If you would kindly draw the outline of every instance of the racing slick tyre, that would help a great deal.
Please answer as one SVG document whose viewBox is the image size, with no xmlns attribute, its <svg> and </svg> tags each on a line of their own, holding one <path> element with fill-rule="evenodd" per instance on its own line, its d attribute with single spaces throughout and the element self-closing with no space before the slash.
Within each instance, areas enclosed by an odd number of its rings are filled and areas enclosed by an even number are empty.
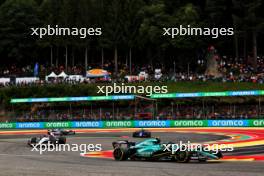
<svg viewBox="0 0 264 176">
<path fill-rule="evenodd" d="M 36 144 L 37 142 L 37 138 L 36 137 L 32 137 L 30 141 L 32 145 L 33 144 Z"/>
<path fill-rule="evenodd" d="M 199 162 L 206 162 L 208 160 L 205 158 L 201 158 L 203 159 L 198 159 Z"/>
<path fill-rule="evenodd" d="M 30 147 L 33 143 L 35 145 L 37 142 L 37 138 L 36 137 L 32 137 L 28 142 L 28 144 Z"/>
<path fill-rule="evenodd" d="M 190 161 L 190 159 L 189 152 L 187 151 L 177 151 L 175 155 L 175 160 L 180 163 L 186 163 Z"/>
<path fill-rule="evenodd" d="M 66 144 L 66 138 L 64 137 L 59 137 L 58 142 L 60 144 Z"/>
<path fill-rule="evenodd" d="M 49 138 L 50 143 L 55 145 L 56 143 L 56 138 L 55 137 L 50 135 Z"/>
<path fill-rule="evenodd" d="M 114 149 L 113 154 L 115 160 L 119 161 L 123 161 L 128 159 L 127 150 L 128 149 L 118 147 Z"/>
<path fill-rule="evenodd" d="M 219 151 L 215 154 L 219 159 L 223 158 L 223 153 L 222 155 L 221 151 Z"/>
</svg>

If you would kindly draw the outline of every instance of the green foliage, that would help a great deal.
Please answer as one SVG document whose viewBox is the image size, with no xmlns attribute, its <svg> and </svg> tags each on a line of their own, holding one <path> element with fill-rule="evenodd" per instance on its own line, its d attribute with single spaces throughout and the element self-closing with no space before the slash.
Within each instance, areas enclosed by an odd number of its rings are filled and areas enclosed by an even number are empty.
<svg viewBox="0 0 264 176">
<path fill-rule="evenodd" d="M 100 59 L 100 54 L 102 47 L 112 52 L 106 52 L 106 57 L 114 58 L 113 50 L 118 51 L 118 55 L 122 55 L 119 60 L 124 63 L 128 52 L 133 48 L 133 55 L 136 59 L 134 61 L 150 60 L 157 59 L 164 63 L 167 56 L 180 59 L 184 58 L 181 62 L 195 62 L 195 50 L 202 49 L 211 44 L 215 44 L 220 51 L 227 55 L 234 54 L 232 36 L 224 38 L 212 39 L 211 37 L 199 36 L 177 36 L 173 39 L 162 36 L 164 27 L 176 27 L 190 25 L 193 27 L 234 27 L 237 35 L 244 33 L 251 35 L 253 30 L 259 36 L 263 38 L 264 17 L 262 12 L 264 7 L 263 1 L 259 0 L 249 0 L 243 1 L 233 0 L 231 1 L 223 0 L 216 1 L 212 0 L 202 1 L 188 0 L 186 1 L 178 0 L 71 0 L 0 0 L 0 52 L 1 58 L 10 59 L 9 62 L 18 62 L 23 63 L 24 59 L 28 59 L 29 62 L 36 62 L 36 58 L 42 59 L 51 56 L 47 52 L 51 46 L 58 50 L 59 58 L 64 58 L 65 46 L 70 47 L 69 52 L 74 52 L 70 48 L 75 48 L 75 54 L 80 57 L 74 57 L 79 61 L 83 61 L 83 55 L 85 48 L 91 48 L 95 50 L 96 59 Z M 55 26 L 56 24 L 62 27 L 102 27 L 103 36 L 97 37 L 88 37 L 83 39 L 73 36 L 50 36 L 46 36 L 42 39 L 30 35 L 31 32 L 30 27 L 45 27 L 49 24 Z M 261 42 L 259 48 L 263 47 Z"/>
<path fill-rule="evenodd" d="M 35 58 L 37 53 L 31 51 L 34 51 L 36 47 L 36 39 L 30 35 L 31 33 L 30 27 L 38 26 L 40 22 L 38 15 L 37 7 L 35 1 L 31 0 L 6 0 L 0 7 L 0 51 L 2 59 L 6 58 L 10 58 L 19 60 L 26 59 Z"/>
</svg>

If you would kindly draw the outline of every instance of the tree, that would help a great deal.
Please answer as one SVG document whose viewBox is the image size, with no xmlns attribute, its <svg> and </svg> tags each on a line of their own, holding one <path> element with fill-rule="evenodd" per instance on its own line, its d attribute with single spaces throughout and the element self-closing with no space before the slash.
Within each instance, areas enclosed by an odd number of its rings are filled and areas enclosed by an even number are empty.
<svg viewBox="0 0 264 176">
<path fill-rule="evenodd" d="M 58 12 L 60 12 L 62 5 L 63 0 L 55 0 L 57 1 L 49 0 L 43 0 L 39 8 L 39 15 L 41 19 L 41 26 L 43 27 L 47 27 L 47 25 L 51 25 L 53 26 L 57 24 L 58 24 L 59 20 Z M 45 36 L 45 38 L 39 39 L 38 42 L 39 46 L 43 48 L 45 48 L 49 47 L 50 49 L 50 65 L 52 66 L 54 62 L 53 59 L 54 48 L 56 48 L 57 53 L 56 56 L 56 64 L 58 63 L 59 57 L 59 48 L 61 44 L 60 39 L 56 37 L 50 36 Z"/>
<path fill-rule="evenodd" d="M 95 0 L 80 0 L 78 5 L 77 8 L 76 23 L 76 27 L 82 28 L 83 27 L 89 28 L 92 27 L 98 27 L 97 24 L 98 24 L 97 20 L 99 17 L 98 12 L 98 8 L 100 7 L 98 3 L 102 2 L 98 0 L 98 2 Z M 91 37 L 87 35 L 87 37 L 83 39 L 76 39 L 77 48 L 78 47 L 84 48 L 84 62 L 85 68 L 87 71 L 88 67 L 88 61 L 89 49 L 92 44 L 96 40 L 95 36 Z"/>
<path fill-rule="evenodd" d="M 140 39 L 139 34 L 140 36 L 139 29 L 140 25 L 142 22 L 142 15 L 141 7 L 144 6 L 144 2 L 141 0 L 128 0 L 125 6 L 124 21 L 124 28 L 123 26 L 124 34 L 124 42 L 127 47 L 128 45 L 129 51 L 129 56 L 130 74 L 131 74 L 132 54 L 132 48 L 136 46 L 136 45 L 140 43 Z"/>
<path fill-rule="evenodd" d="M 262 1 L 260 0 L 251 0 L 243 1 L 243 3 L 240 2 L 236 0 L 233 0 L 234 7 L 234 11 L 233 18 L 235 24 L 239 30 L 243 31 L 244 35 L 244 57 L 246 57 L 246 38 L 248 33 L 250 33 L 252 37 L 252 44 L 251 44 L 253 60 L 251 61 L 255 71 L 257 71 L 257 37 L 258 33 L 262 31 L 264 28 L 264 20 L 262 11 L 264 5 Z"/>
<path fill-rule="evenodd" d="M 65 0 L 62 3 L 61 10 L 60 8 L 59 15 L 59 22 L 58 24 L 62 27 L 76 28 L 76 21 L 78 20 L 77 16 L 78 12 L 77 13 L 78 7 L 77 9 L 79 1 Z M 67 72 L 68 66 L 68 50 L 69 46 L 74 46 L 76 42 L 76 36 L 68 36 L 64 37 L 60 37 L 61 40 L 60 41 L 61 45 L 64 46 L 65 50 L 65 68 Z M 74 56 L 71 58 L 74 59 Z M 74 62 L 73 60 L 72 62 Z"/>
<path fill-rule="evenodd" d="M 161 1 L 154 4 L 145 6 L 143 10 L 144 10 L 144 19 L 141 25 L 140 31 L 142 37 L 141 42 L 145 45 L 149 45 L 156 50 L 154 56 L 150 56 L 152 60 L 156 56 L 157 60 L 165 62 L 167 59 L 164 57 L 169 57 L 173 59 L 173 60 L 177 57 L 184 62 L 190 63 L 190 59 L 180 59 L 185 56 L 183 55 L 187 56 L 194 53 L 194 49 L 200 46 L 202 42 L 199 36 L 181 36 L 179 35 L 172 39 L 170 36 L 163 36 L 164 31 L 163 28 L 169 28 L 178 27 L 182 24 L 186 28 L 188 24 L 193 27 L 200 27 L 199 15 L 195 6 L 190 3 L 185 4 L 180 7 L 176 8 L 172 11 L 167 10 L 169 7 Z M 170 56 L 167 55 L 163 53 L 169 53 Z"/>
<path fill-rule="evenodd" d="M 122 0 L 113 0 L 111 1 L 107 1 L 104 5 L 104 9 L 106 14 L 105 17 L 106 17 L 103 24 L 102 25 L 103 31 L 103 35 L 100 40 L 102 44 L 103 43 L 109 48 L 113 48 L 114 50 L 114 59 L 115 67 L 114 71 L 116 76 L 118 73 L 118 49 L 124 39 L 124 31 L 123 27 L 124 23 L 124 16 L 125 12 L 124 7 L 126 3 L 126 1 Z"/>
<path fill-rule="evenodd" d="M 37 55 L 36 38 L 30 34 L 32 33 L 31 28 L 39 26 L 39 20 L 37 12 L 37 6 L 33 0 L 6 0 L 0 8 L 0 52 L 3 60 L 5 58 L 4 62 L 9 61 L 12 63 L 21 62 L 29 62 L 33 59 L 36 59 Z M 27 59 L 27 61 L 24 60 Z"/>
<path fill-rule="evenodd" d="M 162 1 L 161 3 L 160 1 L 149 4 L 147 4 L 143 7 L 142 12 L 144 16 L 143 15 L 143 20 L 140 26 L 140 44 L 139 46 L 145 51 L 147 51 L 148 55 L 148 59 L 152 66 L 153 60 L 157 60 L 162 61 L 161 56 L 162 58 L 161 51 L 167 48 L 169 44 L 168 40 L 166 40 L 166 38 L 162 36 L 164 27 L 168 27 L 167 24 L 171 17 L 167 14 L 165 12 L 165 6 Z"/>
</svg>

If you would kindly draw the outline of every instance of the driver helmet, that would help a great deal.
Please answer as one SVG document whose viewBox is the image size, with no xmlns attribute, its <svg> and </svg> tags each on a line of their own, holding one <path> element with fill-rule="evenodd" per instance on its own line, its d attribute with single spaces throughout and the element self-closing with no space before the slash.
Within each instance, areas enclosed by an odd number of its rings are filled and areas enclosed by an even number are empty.
<svg viewBox="0 0 264 176">
<path fill-rule="evenodd" d="M 160 144 L 161 140 L 157 137 L 156 139 L 156 143 L 159 144 Z"/>
</svg>

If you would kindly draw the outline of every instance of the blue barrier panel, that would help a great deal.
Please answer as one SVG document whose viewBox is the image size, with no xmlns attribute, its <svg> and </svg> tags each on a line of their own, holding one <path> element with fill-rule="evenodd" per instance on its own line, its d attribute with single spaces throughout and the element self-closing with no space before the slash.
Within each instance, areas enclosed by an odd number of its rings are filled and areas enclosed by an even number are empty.
<svg viewBox="0 0 264 176">
<path fill-rule="evenodd" d="M 208 127 L 245 127 L 249 126 L 249 121 L 247 120 L 208 120 Z"/>
<path fill-rule="evenodd" d="M 103 122 L 101 121 L 73 121 L 71 127 L 74 128 L 102 128 L 103 126 Z"/>
<path fill-rule="evenodd" d="M 44 122 L 17 122 L 16 124 L 16 128 L 19 129 L 25 129 L 29 128 L 34 129 L 40 129 L 44 128 Z"/>
<path fill-rule="evenodd" d="M 170 127 L 170 120 L 137 120 L 135 122 L 135 126 L 133 126 L 137 128 L 150 127 Z"/>
</svg>

